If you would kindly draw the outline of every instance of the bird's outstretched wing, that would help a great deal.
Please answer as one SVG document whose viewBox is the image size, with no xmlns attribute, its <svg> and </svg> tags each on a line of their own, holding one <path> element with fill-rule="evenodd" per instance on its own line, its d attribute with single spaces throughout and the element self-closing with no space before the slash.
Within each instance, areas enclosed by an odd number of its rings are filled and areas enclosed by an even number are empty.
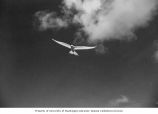
<svg viewBox="0 0 158 114">
<path fill-rule="evenodd" d="M 75 46 L 75 48 L 73 49 L 78 50 L 84 50 L 93 49 L 97 47 L 95 46 L 91 47 L 93 46 Z"/>
<path fill-rule="evenodd" d="M 61 45 L 70 49 L 71 49 L 71 46 L 69 44 L 55 40 L 56 39 L 52 39 L 53 41 Z"/>
</svg>

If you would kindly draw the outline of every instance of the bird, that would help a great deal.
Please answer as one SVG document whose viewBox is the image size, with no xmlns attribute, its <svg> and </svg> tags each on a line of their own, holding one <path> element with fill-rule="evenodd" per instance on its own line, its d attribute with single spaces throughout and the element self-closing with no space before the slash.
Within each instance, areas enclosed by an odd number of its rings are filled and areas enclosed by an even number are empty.
<svg viewBox="0 0 158 114">
<path fill-rule="evenodd" d="M 77 56 L 79 56 L 79 54 L 75 51 L 78 50 L 85 50 L 94 49 L 97 47 L 95 46 L 75 46 L 71 44 L 71 45 L 64 42 L 58 41 L 52 38 L 53 41 L 65 47 L 70 49 L 69 54 Z"/>
</svg>

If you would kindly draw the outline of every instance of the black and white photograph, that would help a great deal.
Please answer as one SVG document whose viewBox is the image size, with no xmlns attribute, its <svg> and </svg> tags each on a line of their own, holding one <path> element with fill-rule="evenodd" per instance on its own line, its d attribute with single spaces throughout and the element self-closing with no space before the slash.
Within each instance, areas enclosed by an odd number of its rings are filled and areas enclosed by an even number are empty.
<svg viewBox="0 0 158 114">
<path fill-rule="evenodd" d="M 39 108 L 43 107 L 54 108 L 139 108 L 158 108 L 158 0 L 1 0 L 0 3 L 0 108 Z"/>
</svg>

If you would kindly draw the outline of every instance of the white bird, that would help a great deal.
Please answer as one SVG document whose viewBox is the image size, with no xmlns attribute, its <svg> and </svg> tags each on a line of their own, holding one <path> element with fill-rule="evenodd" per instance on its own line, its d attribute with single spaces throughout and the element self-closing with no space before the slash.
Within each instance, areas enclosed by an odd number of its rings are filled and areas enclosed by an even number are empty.
<svg viewBox="0 0 158 114">
<path fill-rule="evenodd" d="M 72 50 L 68 51 L 70 52 L 68 53 L 76 56 L 80 56 L 78 54 L 75 50 L 84 50 L 93 49 L 97 47 L 95 46 L 76 46 L 72 45 L 59 41 L 58 41 L 54 39 L 52 39 L 53 41 L 61 45 L 70 49 Z"/>
</svg>

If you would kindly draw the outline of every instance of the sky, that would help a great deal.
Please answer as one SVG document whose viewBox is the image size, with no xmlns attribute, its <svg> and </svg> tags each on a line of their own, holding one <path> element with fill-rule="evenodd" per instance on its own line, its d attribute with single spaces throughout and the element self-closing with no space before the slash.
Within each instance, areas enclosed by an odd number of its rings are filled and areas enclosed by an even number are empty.
<svg viewBox="0 0 158 114">
<path fill-rule="evenodd" d="M 30 1 L 26 0 L 21 0 L 17 2 L 16 0 L 2 0 L 0 10 L 0 80 L 0 106 L 3 107 L 157 107 L 158 101 L 157 94 L 158 96 L 157 84 L 158 68 L 157 55 L 158 17 L 155 13 L 146 12 L 144 14 L 140 19 L 145 23 L 142 24 L 134 22 L 138 20 L 138 18 L 134 18 L 135 21 L 129 20 L 135 24 L 131 25 L 126 28 L 128 24 L 124 23 L 123 29 L 119 28 L 125 33 L 128 32 L 127 34 L 123 34 L 117 30 L 113 31 L 115 26 L 120 24 L 114 22 L 116 21 L 110 21 L 113 26 L 108 25 L 108 30 L 113 32 L 107 33 L 107 36 L 103 34 L 104 30 L 99 34 L 88 34 L 93 32 L 87 25 L 87 21 L 85 21 L 80 17 L 72 23 L 61 11 L 61 7 L 63 7 L 61 0 L 34 0 Z M 51 39 L 53 38 L 64 42 L 77 44 L 76 42 L 81 40 L 83 45 L 97 45 L 97 49 L 95 50 L 78 51 L 79 57 L 68 54 L 69 50 L 55 43 Z M 56 15 L 51 17 L 51 19 L 60 19 L 67 25 L 61 26 L 54 26 L 54 24 L 45 29 L 41 29 L 41 22 L 37 16 L 39 12 L 44 12 L 46 14 L 56 13 Z M 95 31 L 100 30 L 100 25 L 96 26 Z M 119 18 L 116 16 L 111 16 L 114 20 Z M 132 37 L 129 41 L 129 33 L 132 33 Z M 100 14 L 102 18 L 106 18 L 102 14 L 103 10 Z M 119 34 L 118 38 L 115 33 Z M 99 23 L 103 23 L 106 21 L 102 21 Z M 119 22 L 124 22 L 119 19 Z M 82 24 L 81 29 L 79 24 Z M 153 14 L 152 15 L 148 17 L 149 14 Z M 85 15 L 88 17 L 92 15 Z M 145 18 L 147 14 L 147 21 Z M 121 10 L 119 14 L 122 14 Z"/>
</svg>

